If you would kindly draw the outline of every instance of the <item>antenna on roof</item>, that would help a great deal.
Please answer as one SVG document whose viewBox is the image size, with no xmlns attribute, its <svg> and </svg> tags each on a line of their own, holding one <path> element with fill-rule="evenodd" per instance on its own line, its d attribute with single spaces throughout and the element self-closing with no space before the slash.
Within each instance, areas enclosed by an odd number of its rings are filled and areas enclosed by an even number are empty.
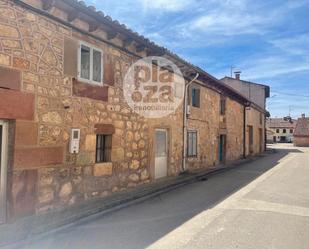
<svg viewBox="0 0 309 249">
<path fill-rule="evenodd" d="M 291 117 L 292 107 L 293 106 L 289 105 L 289 117 Z"/>
<path fill-rule="evenodd" d="M 233 74 L 235 74 L 235 79 L 240 80 L 241 71 L 236 67 L 235 66 L 231 66 L 231 73 L 230 77 L 233 78 Z"/>
<path fill-rule="evenodd" d="M 230 76 L 232 79 L 233 75 L 233 72 L 236 67 L 235 66 L 231 66 L 230 71 L 231 69 L 230 74 L 231 72 Z"/>
</svg>

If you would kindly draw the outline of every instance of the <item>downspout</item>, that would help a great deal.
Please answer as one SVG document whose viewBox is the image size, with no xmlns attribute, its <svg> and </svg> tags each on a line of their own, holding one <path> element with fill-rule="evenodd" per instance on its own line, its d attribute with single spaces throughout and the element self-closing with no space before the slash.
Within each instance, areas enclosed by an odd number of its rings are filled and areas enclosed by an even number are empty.
<svg viewBox="0 0 309 249">
<path fill-rule="evenodd" d="M 243 125 L 244 123 L 243 128 L 243 157 L 245 160 L 246 156 L 246 109 L 247 105 L 246 107 L 247 104 L 244 105 L 243 121 Z"/>
<path fill-rule="evenodd" d="M 181 173 L 182 173 L 186 172 L 187 150 L 187 117 L 188 99 L 188 90 L 190 85 L 199 77 L 199 73 L 196 73 L 196 75 L 189 83 L 185 85 L 184 97 L 183 116 L 183 156 L 182 165 L 182 169 Z"/>
</svg>

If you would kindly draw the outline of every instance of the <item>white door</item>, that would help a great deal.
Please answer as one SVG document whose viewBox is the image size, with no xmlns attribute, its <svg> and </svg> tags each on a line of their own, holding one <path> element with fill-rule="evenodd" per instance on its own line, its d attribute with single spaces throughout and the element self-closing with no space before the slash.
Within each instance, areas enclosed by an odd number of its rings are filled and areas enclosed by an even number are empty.
<svg viewBox="0 0 309 249">
<path fill-rule="evenodd" d="M 164 178 L 162 177 L 167 177 L 167 171 L 168 151 L 168 141 L 167 130 L 162 129 L 158 129 L 156 130 L 155 139 L 155 144 L 156 142 L 155 149 L 155 179 Z"/>
<path fill-rule="evenodd" d="M 6 188 L 7 168 L 7 148 L 8 130 L 8 126 L 6 122 L 1 120 L 0 121 L 0 224 L 5 223 L 6 219 Z"/>
</svg>

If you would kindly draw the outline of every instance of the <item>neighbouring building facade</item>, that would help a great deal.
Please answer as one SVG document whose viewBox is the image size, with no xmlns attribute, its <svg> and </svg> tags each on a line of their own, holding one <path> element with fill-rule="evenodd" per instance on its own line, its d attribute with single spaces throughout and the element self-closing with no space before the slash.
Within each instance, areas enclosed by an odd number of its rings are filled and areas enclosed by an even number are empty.
<svg viewBox="0 0 309 249">
<path fill-rule="evenodd" d="M 0 130 L 1 190 L 0 223 L 28 216 L 48 213 L 84 203 L 92 199 L 103 198 L 114 193 L 152 182 L 159 178 L 177 175 L 183 171 L 203 169 L 239 159 L 248 154 L 245 142 L 248 138 L 248 130 L 244 133 L 244 126 L 249 124 L 250 120 L 262 130 L 262 134 L 254 135 L 260 137 L 262 143 L 264 124 L 263 108 L 253 108 L 248 98 L 224 84 L 205 72 L 184 61 L 176 55 L 142 37 L 95 9 L 75 0 L 34 0 L 16 1 L 0 0 Z M 182 71 L 188 83 L 198 71 L 199 76 L 187 92 L 190 112 L 184 114 L 184 107 L 182 103 L 175 112 L 164 118 L 151 119 L 143 117 L 133 112 L 126 102 L 123 95 L 123 78 L 130 65 L 137 60 L 150 55 L 159 55 L 172 60 Z M 188 118 L 186 157 L 187 168 L 183 169 L 183 125 L 184 115 Z M 247 108 L 252 108 L 252 118 L 245 114 Z M 256 147 L 256 151 L 264 151 Z"/>
<path fill-rule="evenodd" d="M 309 147 L 309 118 L 306 118 L 305 114 L 303 114 L 301 118 L 298 119 L 294 134 L 294 144 L 295 146 L 304 147 Z"/>
<path fill-rule="evenodd" d="M 297 124 L 297 120 L 281 118 L 268 118 L 267 121 L 267 128 L 271 131 L 272 131 L 271 137 L 268 137 L 268 140 L 272 140 L 273 143 L 292 143 L 294 140 L 294 134 L 295 128 Z"/>
<path fill-rule="evenodd" d="M 270 95 L 270 90 L 269 86 L 264 85 L 251 82 L 240 79 L 240 73 L 237 73 L 235 78 L 227 77 L 223 78 L 221 81 L 241 94 L 251 101 L 250 106 L 246 107 L 245 116 L 246 138 L 245 136 L 246 151 L 246 155 L 253 155 L 261 153 L 266 150 L 266 118 L 267 114 L 266 107 L 266 100 Z"/>
</svg>

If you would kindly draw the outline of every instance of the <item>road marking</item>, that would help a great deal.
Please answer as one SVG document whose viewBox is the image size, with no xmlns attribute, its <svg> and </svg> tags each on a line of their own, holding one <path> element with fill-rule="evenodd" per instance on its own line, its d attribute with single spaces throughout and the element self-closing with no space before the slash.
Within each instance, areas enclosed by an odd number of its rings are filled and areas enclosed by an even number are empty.
<svg viewBox="0 0 309 249">
<path fill-rule="evenodd" d="M 235 202 L 229 206 L 226 210 L 241 210 L 256 211 L 271 212 L 290 215 L 300 216 L 305 217 L 309 217 L 309 208 L 297 206 L 295 205 L 289 205 L 278 203 L 268 202 L 259 200 L 255 200 L 243 199 L 236 202 Z"/>
</svg>

